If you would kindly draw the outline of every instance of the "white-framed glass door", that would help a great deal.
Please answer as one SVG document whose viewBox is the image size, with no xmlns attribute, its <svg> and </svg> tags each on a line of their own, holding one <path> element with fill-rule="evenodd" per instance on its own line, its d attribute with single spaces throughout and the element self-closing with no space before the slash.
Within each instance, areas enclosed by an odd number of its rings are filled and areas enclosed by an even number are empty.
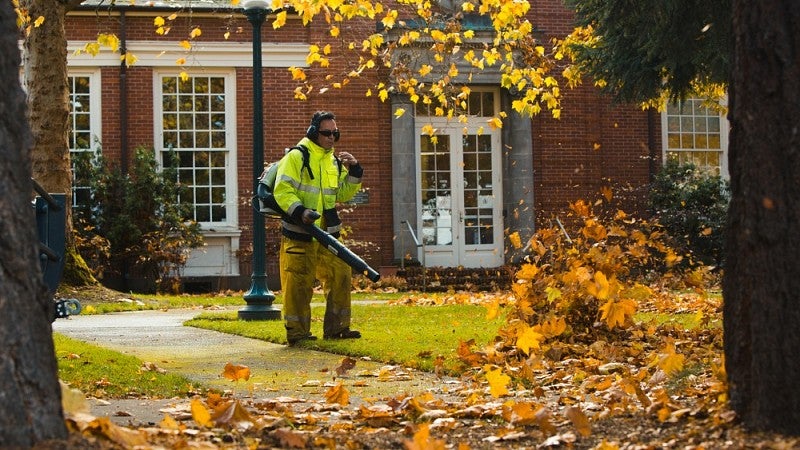
<svg viewBox="0 0 800 450">
<path fill-rule="evenodd" d="M 461 123 L 434 117 L 423 117 L 417 131 L 418 164 L 418 227 L 423 245 L 419 256 L 426 266 L 462 267 L 495 267 L 503 264 L 502 214 L 501 141 L 499 130 L 488 130 L 484 114 L 469 115 L 468 123 Z M 491 92 L 477 92 L 479 107 L 481 100 L 493 109 L 495 93 Z M 424 133 L 422 127 L 428 123 L 436 130 L 433 135 Z"/>
</svg>

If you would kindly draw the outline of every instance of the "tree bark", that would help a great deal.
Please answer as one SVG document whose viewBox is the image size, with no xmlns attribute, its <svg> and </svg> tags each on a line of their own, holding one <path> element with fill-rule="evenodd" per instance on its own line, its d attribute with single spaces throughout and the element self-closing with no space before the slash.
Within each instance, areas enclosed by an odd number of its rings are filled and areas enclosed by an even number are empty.
<svg viewBox="0 0 800 450">
<path fill-rule="evenodd" d="M 28 9 L 32 21 L 41 16 L 44 20 L 39 27 L 33 27 L 24 44 L 24 79 L 28 94 L 29 119 L 34 138 L 34 145 L 32 153 L 33 176 L 49 193 L 67 193 L 67 217 L 65 266 L 64 271 L 72 281 L 85 280 L 82 285 L 97 283 L 84 263 L 78 256 L 73 236 L 71 201 L 72 178 L 69 145 L 69 96 L 67 61 L 67 43 L 65 29 L 66 12 L 79 4 L 83 0 L 22 0 L 21 5 Z"/>
<path fill-rule="evenodd" d="M 0 84 L 0 323 L 0 424 L 0 443 L 5 446 L 27 448 L 38 442 L 50 439 L 63 439 L 67 434 L 61 407 L 61 397 L 50 322 L 50 302 L 39 267 L 34 213 L 30 201 L 32 196 L 30 150 L 32 142 L 30 131 L 25 119 L 25 98 L 19 82 L 20 57 L 17 40 L 18 34 L 11 2 L 3 2 L 0 8 L 0 76 L 5 82 Z"/>
<path fill-rule="evenodd" d="M 746 425 L 754 428 L 800 435 L 800 359 L 796 356 L 800 346 L 800 212 L 800 48 L 800 4 L 795 0 L 735 0 L 733 8 L 734 45 L 730 95 L 731 138 L 729 150 L 732 196 L 729 212 L 727 248 L 728 254 L 723 286 L 724 302 L 724 344 L 731 405 Z"/>
</svg>

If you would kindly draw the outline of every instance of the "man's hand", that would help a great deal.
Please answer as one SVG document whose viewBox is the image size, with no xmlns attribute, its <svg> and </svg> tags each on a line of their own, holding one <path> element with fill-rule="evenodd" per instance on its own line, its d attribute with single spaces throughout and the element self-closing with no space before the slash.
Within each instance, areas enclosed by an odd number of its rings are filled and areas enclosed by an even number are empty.
<svg viewBox="0 0 800 450">
<path fill-rule="evenodd" d="M 351 154 L 347 152 L 340 152 L 338 155 L 339 160 L 343 163 L 342 164 L 349 168 L 350 166 L 358 164 L 358 162 L 356 158 Z"/>
<path fill-rule="evenodd" d="M 311 209 L 307 209 L 303 212 L 302 216 L 302 220 L 304 224 L 313 224 L 320 216 L 315 210 Z"/>
</svg>

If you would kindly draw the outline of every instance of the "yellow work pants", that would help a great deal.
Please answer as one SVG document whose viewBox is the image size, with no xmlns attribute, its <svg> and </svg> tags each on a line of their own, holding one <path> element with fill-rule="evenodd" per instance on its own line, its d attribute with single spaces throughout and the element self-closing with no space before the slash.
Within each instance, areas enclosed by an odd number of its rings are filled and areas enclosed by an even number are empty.
<svg viewBox="0 0 800 450">
<path fill-rule="evenodd" d="M 321 283 L 326 302 L 323 330 L 324 336 L 332 336 L 350 327 L 351 317 L 351 302 L 352 270 L 348 265 L 314 240 L 310 242 L 301 241 L 282 236 L 280 255 L 281 288 L 283 292 L 283 314 L 288 340 L 294 340 L 310 335 L 311 312 L 310 305 L 313 294 L 314 281 L 318 279 Z"/>
</svg>

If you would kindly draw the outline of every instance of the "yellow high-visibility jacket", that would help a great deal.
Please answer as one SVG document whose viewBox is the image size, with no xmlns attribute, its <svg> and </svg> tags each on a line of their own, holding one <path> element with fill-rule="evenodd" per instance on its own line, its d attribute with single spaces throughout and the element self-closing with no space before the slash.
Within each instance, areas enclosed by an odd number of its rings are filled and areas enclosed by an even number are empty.
<svg viewBox="0 0 800 450">
<path fill-rule="evenodd" d="M 337 237 L 341 229 L 341 224 L 336 209 L 336 203 L 349 201 L 360 190 L 363 171 L 360 165 L 351 166 L 349 170 L 335 158 L 333 149 L 327 150 L 305 137 L 297 145 L 306 147 L 309 152 L 309 164 L 314 179 L 303 166 L 303 155 L 301 151 L 291 151 L 279 166 L 273 191 L 275 199 L 280 208 L 300 224 L 303 212 L 307 209 L 313 209 L 322 216 L 314 223 L 319 227 Z M 281 223 L 283 234 L 291 238 L 310 241 L 312 237 L 302 227 L 285 220 Z"/>
</svg>

